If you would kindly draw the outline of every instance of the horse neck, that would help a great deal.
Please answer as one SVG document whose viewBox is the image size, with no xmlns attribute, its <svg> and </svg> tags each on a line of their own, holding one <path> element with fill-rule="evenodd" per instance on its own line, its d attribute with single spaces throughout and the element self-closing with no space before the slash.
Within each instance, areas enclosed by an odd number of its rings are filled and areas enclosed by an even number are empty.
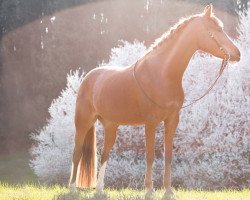
<svg viewBox="0 0 250 200">
<path fill-rule="evenodd" d="M 159 68 L 158 73 L 160 79 L 161 76 L 163 80 L 173 80 L 181 84 L 183 75 L 192 56 L 198 48 L 197 46 L 193 28 L 194 28 L 192 23 L 188 27 L 188 23 L 183 29 L 178 31 L 177 33 L 173 33 L 173 35 L 159 47 L 155 51 L 152 56 L 152 59 L 157 59 L 156 63 L 159 63 L 158 66 L 152 66 L 152 69 L 156 71 L 155 67 Z M 191 23 L 193 22 L 188 22 Z"/>
</svg>

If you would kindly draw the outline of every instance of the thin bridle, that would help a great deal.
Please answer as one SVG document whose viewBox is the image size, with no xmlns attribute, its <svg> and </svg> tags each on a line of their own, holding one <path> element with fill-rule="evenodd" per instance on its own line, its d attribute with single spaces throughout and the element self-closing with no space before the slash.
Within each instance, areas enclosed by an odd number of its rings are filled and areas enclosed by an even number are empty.
<svg viewBox="0 0 250 200">
<path fill-rule="evenodd" d="M 211 31 L 207 30 L 207 31 L 209 35 L 212 39 L 216 43 L 220 50 L 221 51 L 222 51 L 224 55 L 224 60 L 223 58 L 219 73 L 216 79 L 215 80 L 203 95 L 202 95 L 198 98 L 194 100 L 190 103 L 186 105 L 181 107 L 181 109 L 184 108 L 188 107 L 194 104 L 198 101 L 205 97 L 213 88 L 217 82 L 218 80 L 221 76 L 228 63 L 229 58 L 230 60 L 230 55 L 227 50 L 223 47 L 222 46 L 217 39 L 216 39 Z M 140 60 L 140 59 L 134 64 L 133 71 L 133 76 L 138 86 L 146 97 L 148 97 L 146 98 L 152 102 L 150 103 L 152 103 L 162 109 L 166 109 L 167 107 L 161 105 L 154 101 L 146 92 L 138 81 L 136 77 L 135 71 L 137 65 Z"/>
</svg>

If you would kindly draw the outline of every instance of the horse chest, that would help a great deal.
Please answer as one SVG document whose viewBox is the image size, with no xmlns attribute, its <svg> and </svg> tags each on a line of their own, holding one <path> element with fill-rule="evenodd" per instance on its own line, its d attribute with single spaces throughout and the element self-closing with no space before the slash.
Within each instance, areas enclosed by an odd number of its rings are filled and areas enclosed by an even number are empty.
<svg viewBox="0 0 250 200">
<path fill-rule="evenodd" d="M 180 109 L 181 105 L 180 104 L 182 103 L 175 102 L 171 102 L 167 104 L 167 106 L 163 108 L 157 107 L 157 105 L 152 106 L 152 108 L 148 110 L 144 113 L 145 120 L 146 122 L 150 121 L 154 122 L 160 122 L 165 120 L 174 114 L 178 113 Z"/>
</svg>

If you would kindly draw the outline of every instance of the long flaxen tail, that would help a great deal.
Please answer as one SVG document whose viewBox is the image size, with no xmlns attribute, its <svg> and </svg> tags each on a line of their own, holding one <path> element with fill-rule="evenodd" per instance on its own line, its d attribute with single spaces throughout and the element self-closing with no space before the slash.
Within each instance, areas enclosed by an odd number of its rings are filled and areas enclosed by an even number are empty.
<svg viewBox="0 0 250 200">
<path fill-rule="evenodd" d="M 82 155 L 78 166 L 77 173 L 76 182 L 76 186 L 80 188 L 91 188 L 96 187 L 97 164 L 96 153 L 96 135 L 95 126 L 92 126 L 86 135 L 82 149 Z"/>
</svg>

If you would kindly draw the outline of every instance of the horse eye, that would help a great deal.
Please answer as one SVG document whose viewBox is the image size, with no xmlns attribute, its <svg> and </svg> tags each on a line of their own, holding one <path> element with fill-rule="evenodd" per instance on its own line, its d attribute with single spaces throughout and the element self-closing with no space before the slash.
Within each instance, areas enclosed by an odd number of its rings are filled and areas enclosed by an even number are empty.
<svg viewBox="0 0 250 200">
<path fill-rule="evenodd" d="M 223 28 L 221 27 L 219 27 L 218 30 L 219 31 L 221 32 L 222 30 L 223 32 Z"/>
</svg>

